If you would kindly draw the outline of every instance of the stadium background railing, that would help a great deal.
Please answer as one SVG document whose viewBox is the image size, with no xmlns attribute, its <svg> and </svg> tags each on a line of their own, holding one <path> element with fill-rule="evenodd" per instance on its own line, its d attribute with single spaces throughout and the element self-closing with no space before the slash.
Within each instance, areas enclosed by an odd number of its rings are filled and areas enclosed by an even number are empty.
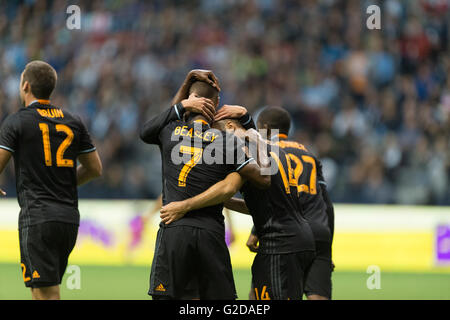
<svg viewBox="0 0 450 320">
<path fill-rule="evenodd" d="M 429 272 L 450 273 L 450 207 L 444 207 L 373 205 L 357 205 L 337 204 L 335 208 L 336 215 L 333 259 L 338 271 L 366 271 L 369 266 L 377 266 L 383 271 Z M 77 244 L 70 258 L 69 264 L 92 265 L 151 265 L 160 215 L 156 212 L 150 216 L 147 224 L 143 226 L 139 217 L 153 207 L 153 201 L 91 200 L 81 200 L 80 204 L 81 220 Z M 17 225 L 19 209 L 16 200 L 2 200 L 2 208 L 0 216 L 0 242 L 2 246 L 0 253 L 0 263 L 20 263 Z M 244 246 L 252 224 L 251 217 L 232 212 L 231 218 L 236 240 L 229 246 L 233 267 L 238 268 L 250 268 L 254 255 Z M 143 227 L 142 237 L 139 242 L 139 229 Z"/>
</svg>

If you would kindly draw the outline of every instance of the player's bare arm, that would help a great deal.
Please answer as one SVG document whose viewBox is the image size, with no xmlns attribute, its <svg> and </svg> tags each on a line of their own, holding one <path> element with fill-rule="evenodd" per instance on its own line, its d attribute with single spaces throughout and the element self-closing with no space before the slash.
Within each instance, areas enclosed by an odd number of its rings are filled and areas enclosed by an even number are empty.
<svg viewBox="0 0 450 320">
<path fill-rule="evenodd" d="M 95 151 L 88 153 L 79 155 L 78 159 L 80 164 L 77 168 L 77 181 L 78 187 L 92 180 L 101 176 L 103 170 L 101 161 L 99 155 L 97 151 Z"/>
<path fill-rule="evenodd" d="M 195 94 L 191 94 L 188 99 L 183 100 L 182 102 L 174 105 L 171 108 L 167 109 L 158 115 L 146 122 L 142 128 L 140 134 L 140 138 L 145 142 L 149 144 L 159 144 L 159 134 L 161 131 L 170 121 L 181 120 L 181 116 L 187 111 L 203 115 L 208 120 L 213 120 L 215 109 L 213 102 L 209 99 L 195 96 Z"/>
<path fill-rule="evenodd" d="M 191 86 L 193 82 L 197 81 L 201 81 L 205 82 L 209 84 L 220 92 L 220 88 L 218 79 L 211 70 L 194 69 L 189 72 L 184 81 L 172 101 L 172 104 L 176 104 L 189 97 L 189 91 Z"/>
<path fill-rule="evenodd" d="M 258 164 L 255 160 L 250 160 L 252 161 L 239 171 L 240 175 L 247 180 L 254 186 L 259 189 L 267 189 L 270 187 L 271 181 L 271 176 L 269 175 L 264 174 L 263 169 Z"/>
<path fill-rule="evenodd" d="M 0 148 L 0 174 L 1 174 L 9 161 L 11 157 L 11 152 L 4 149 Z M 0 188 L 0 195 L 5 196 L 6 196 L 6 192 L 4 191 Z"/>
<path fill-rule="evenodd" d="M 210 123 L 214 118 L 215 112 L 215 108 L 213 103 L 210 99 L 202 97 L 198 97 L 194 92 L 188 98 L 181 101 L 181 103 L 186 111 L 189 112 L 199 114 L 203 116 Z"/>
<path fill-rule="evenodd" d="M 262 146 L 258 141 L 253 143 L 258 143 L 257 148 L 257 154 L 250 154 L 247 156 L 253 157 L 253 160 L 247 165 L 239 171 L 240 175 L 247 180 L 254 186 L 259 189 L 268 189 L 271 184 L 271 176 L 264 173 L 264 169 L 266 169 L 270 166 L 270 162 L 266 155 L 263 151 Z"/>
<path fill-rule="evenodd" d="M 255 129 L 251 128 L 246 131 L 246 135 L 252 143 L 256 144 L 257 148 L 257 153 L 256 155 L 252 155 L 256 160 L 258 164 L 261 168 L 269 168 L 270 166 L 270 161 L 267 150 L 267 143 Z"/>
<path fill-rule="evenodd" d="M 333 204 L 328 193 L 326 186 L 322 184 L 320 184 L 321 189 L 322 193 L 322 197 L 326 204 L 326 211 L 328 219 L 328 224 L 330 229 L 331 235 L 331 241 L 333 240 L 334 230 L 334 209 Z"/>
<path fill-rule="evenodd" d="M 247 114 L 248 111 L 245 107 L 237 105 L 223 105 L 218 111 L 216 115 L 215 116 L 215 121 L 219 121 L 225 119 L 238 119 L 242 117 Z"/>
<path fill-rule="evenodd" d="M 268 189 L 271 184 L 271 176 L 264 173 L 270 166 L 270 159 L 268 158 L 267 145 L 256 130 L 253 129 L 245 130 L 238 129 L 234 131 L 235 135 L 242 139 L 248 139 L 256 148 L 256 153 L 254 148 L 245 148 L 244 150 L 247 154 L 248 157 L 252 158 L 249 164 L 240 170 L 239 173 L 255 187 L 261 189 Z M 229 125 L 235 125 L 232 121 Z"/>
<path fill-rule="evenodd" d="M 181 201 L 172 202 L 162 207 L 160 216 L 164 224 L 169 224 L 180 219 L 188 212 L 202 208 L 219 204 L 224 202 L 229 199 L 241 188 L 245 181 L 238 172 L 232 172 L 223 180 L 218 182 L 202 193 L 194 197 Z"/>
<path fill-rule="evenodd" d="M 246 243 L 246 245 L 252 253 L 253 252 L 258 252 L 259 244 L 259 239 L 257 235 L 251 232 L 248 239 Z"/>
<path fill-rule="evenodd" d="M 249 210 L 244 200 L 233 197 L 224 202 L 224 206 L 228 209 L 231 210 L 245 214 L 250 214 Z"/>
</svg>

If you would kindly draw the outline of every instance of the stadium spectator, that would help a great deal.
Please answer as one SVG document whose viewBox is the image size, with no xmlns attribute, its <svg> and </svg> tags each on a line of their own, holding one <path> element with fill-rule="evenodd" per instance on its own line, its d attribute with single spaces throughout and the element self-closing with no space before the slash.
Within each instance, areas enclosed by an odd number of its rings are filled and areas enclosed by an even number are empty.
<svg viewBox="0 0 450 320">
<path fill-rule="evenodd" d="M 330 194 L 334 201 L 379 203 L 450 204 L 450 91 L 449 12 L 448 1 L 413 1 L 399 0 L 375 1 L 382 9 L 382 30 L 368 30 L 365 26 L 367 1 L 339 0 L 319 1 L 175 0 L 79 1 L 82 17 L 81 30 L 68 30 L 65 23 L 68 1 L 1 1 L 0 9 L 0 121 L 19 107 L 17 80 L 26 63 L 33 59 L 47 60 L 57 71 L 60 79 L 52 102 L 72 108 L 87 123 L 104 162 L 104 178 L 81 189 L 79 196 L 109 198 L 156 198 L 161 190 L 159 152 L 155 149 L 152 156 L 136 136 L 141 121 L 160 111 L 161 106 L 167 106 L 187 71 L 196 68 L 213 69 L 222 82 L 221 103 L 243 104 L 253 113 L 265 105 L 282 105 L 291 112 L 295 121 L 293 135 L 323 158 L 325 176 L 330 183 Z M 10 167 L 1 184 L 14 196 L 13 171 Z"/>
</svg>

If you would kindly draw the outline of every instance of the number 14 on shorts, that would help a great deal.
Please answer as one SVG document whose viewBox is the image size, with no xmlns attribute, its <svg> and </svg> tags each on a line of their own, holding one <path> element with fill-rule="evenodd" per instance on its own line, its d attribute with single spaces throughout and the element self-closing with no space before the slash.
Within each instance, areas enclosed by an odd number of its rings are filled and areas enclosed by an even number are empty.
<svg viewBox="0 0 450 320">
<path fill-rule="evenodd" d="M 267 291 L 267 286 L 263 286 L 260 293 L 259 291 L 258 293 L 258 288 L 254 288 L 255 292 L 256 301 L 257 300 L 271 300 Z"/>
</svg>

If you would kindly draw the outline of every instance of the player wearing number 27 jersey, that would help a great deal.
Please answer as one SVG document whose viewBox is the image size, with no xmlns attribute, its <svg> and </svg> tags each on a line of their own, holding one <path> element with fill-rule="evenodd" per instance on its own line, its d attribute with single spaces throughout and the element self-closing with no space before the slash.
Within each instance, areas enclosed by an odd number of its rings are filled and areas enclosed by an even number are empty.
<svg viewBox="0 0 450 320">
<path fill-rule="evenodd" d="M 291 118 L 288 112 L 284 109 L 280 107 L 266 107 L 260 113 L 258 119 L 258 127 L 270 130 L 280 130 L 280 135 L 272 137 L 277 139 L 276 145 L 286 152 L 291 162 L 291 170 L 298 187 L 298 199 L 303 215 L 308 222 L 311 228 L 315 239 L 316 249 L 316 256 L 312 264 L 310 271 L 306 280 L 305 293 L 310 300 L 325 299 L 331 299 L 332 291 L 332 276 L 333 265 L 331 259 L 331 252 L 334 227 L 334 211 L 333 206 L 329 197 L 322 171 L 322 166 L 319 160 L 301 144 L 294 141 L 287 141 L 287 134 L 290 128 Z"/>
</svg>

